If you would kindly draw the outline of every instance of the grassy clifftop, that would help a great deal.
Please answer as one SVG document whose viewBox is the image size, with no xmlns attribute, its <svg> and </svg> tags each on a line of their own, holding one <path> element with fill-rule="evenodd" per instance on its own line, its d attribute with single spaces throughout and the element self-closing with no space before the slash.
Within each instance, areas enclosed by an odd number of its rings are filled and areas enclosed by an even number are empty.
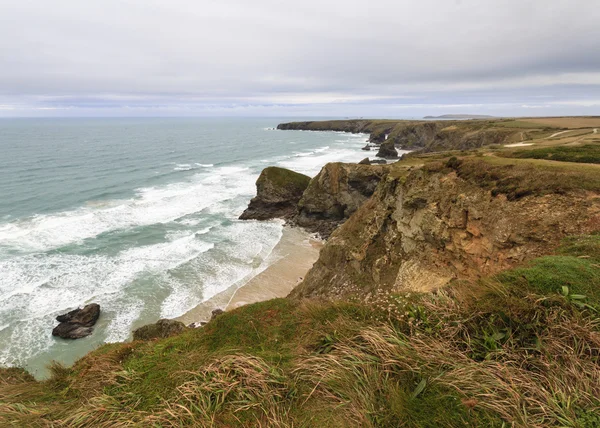
<svg viewBox="0 0 600 428">
<path fill-rule="evenodd" d="M 486 119 L 468 120 L 372 120 L 366 119 L 315 121 L 283 123 L 276 128 L 285 130 L 335 131 L 370 134 L 370 142 L 381 143 L 387 139 L 393 141 L 395 145 L 404 149 L 420 149 L 428 152 L 444 150 L 456 150 L 473 149 L 489 145 L 525 142 L 549 137 L 558 132 L 565 131 L 563 137 L 572 136 L 580 130 L 587 132 L 600 126 L 600 117 L 584 117 L 568 118 L 559 118 Z"/>
</svg>

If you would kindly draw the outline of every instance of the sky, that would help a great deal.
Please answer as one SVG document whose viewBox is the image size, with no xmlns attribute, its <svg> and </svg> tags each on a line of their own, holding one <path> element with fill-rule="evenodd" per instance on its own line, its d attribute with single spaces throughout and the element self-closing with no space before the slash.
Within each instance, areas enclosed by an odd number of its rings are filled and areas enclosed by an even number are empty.
<svg viewBox="0 0 600 428">
<path fill-rule="evenodd" d="M 0 0 L 0 117 L 129 116 L 275 116 L 404 117 L 461 113 L 507 116 L 600 115 L 600 5 L 597 0 L 251 0 Z"/>
</svg>

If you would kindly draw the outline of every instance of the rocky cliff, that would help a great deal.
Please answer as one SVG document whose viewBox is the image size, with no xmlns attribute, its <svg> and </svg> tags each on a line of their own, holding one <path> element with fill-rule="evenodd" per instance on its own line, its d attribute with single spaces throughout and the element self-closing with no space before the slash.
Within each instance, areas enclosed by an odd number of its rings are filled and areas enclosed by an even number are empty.
<svg viewBox="0 0 600 428">
<path fill-rule="evenodd" d="M 343 120 L 285 123 L 278 125 L 277 129 L 284 130 L 338 131 L 357 133 L 370 133 L 369 142 L 379 144 L 385 141 L 393 143 L 396 147 L 413 150 L 418 149 L 426 152 L 430 152 L 442 150 L 471 149 L 494 144 L 503 144 L 511 142 L 517 142 L 529 138 L 527 133 L 521 129 L 512 127 L 506 127 L 502 120 L 475 120 L 469 121 L 463 120 L 449 121 L 377 120 L 364 120 Z M 537 130 L 528 128 L 528 132 L 536 132 Z"/>
<path fill-rule="evenodd" d="M 239 219 L 249 219 L 264 220 L 276 218 L 280 218 L 289 219 L 295 215 L 297 204 L 310 181 L 310 177 L 299 173 L 282 168 L 276 167 L 268 167 L 263 170 L 256 182 L 257 192 L 257 196 L 251 200 L 249 206 L 241 215 Z"/>
<path fill-rule="evenodd" d="M 388 166 L 356 164 L 330 163 L 323 167 L 319 174 L 311 180 L 298 203 L 298 212 L 294 219 L 295 223 L 313 232 L 317 232 L 323 237 L 328 237 L 332 230 L 352 215 L 374 192 L 379 182 L 388 170 Z"/>
<path fill-rule="evenodd" d="M 518 263 L 548 253 L 567 235 L 587 233 L 600 228 L 600 198 L 597 193 L 563 185 L 569 180 L 557 171 L 540 171 L 531 166 L 524 169 L 511 166 L 493 166 L 484 161 L 472 158 L 462 161 L 455 158 L 445 163 L 436 162 L 402 171 L 396 168 L 380 182 L 373 196 L 333 233 L 322 251 L 319 259 L 303 281 L 292 293 L 293 297 L 357 298 L 366 300 L 382 292 L 429 291 L 441 287 L 456 278 L 472 279 L 504 270 Z"/>
</svg>

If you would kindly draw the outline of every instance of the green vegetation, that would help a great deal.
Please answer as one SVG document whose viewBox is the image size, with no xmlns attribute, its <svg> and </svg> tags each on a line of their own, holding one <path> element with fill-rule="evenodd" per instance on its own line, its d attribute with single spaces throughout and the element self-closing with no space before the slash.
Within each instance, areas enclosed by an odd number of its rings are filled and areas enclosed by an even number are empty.
<svg viewBox="0 0 600 428">
<path fill-rule="evenodd" d="M 424 169 L 435 172 L 440 171 L 445 168 L 454 169 L 460 177 L 491 190 L 492 195 L 505 194 L 509 200 L 514 200 L 531 195 L 564 194 L 570 191 L 581 190 L 600 191 L 600 171 L 596 166 L 578 165 L 574 167 L 546 162 L 535 163 L 535 161 L 502 158 L 494 156 L 487 156 L 477 157 L 467 156 L 451 162 L 433 161 L 426 163 Z"/>
<path fill-rule="evenodd" d="M 278 187 L 289 189 L 291 191 L 298 191 L 302 192 L 308 185 L 310 181 L 310 177 L 300 173 L 283 168 L 275 167 L 268 167 L 263 170 L 258 180 L 260 184 L 261 181 L 267 181 Z"/>
<path fill-rule="evenodd" d="M 554 146 L 510 152 L 502 154 L 503 156 L 524 159 L 528 158 L 533 159 L 542 159 L 566 162 L 591 163 L 600 164 L 600 144 L 586 144 L 578 146 Z"/>
<path fill-rule="evenodd" d="M 37 426 L 104 427 L 151 426 L 160 427 L 203 426 L 451 427 L 564 426 L 587 428 L 597 427 L 600 408 L 600 321 L 597 310 L 600 299 L 600 234 L 568 238 L 557 253 L 475 283 L 458 282 L 432 295 L 391 295 L 368 307 L 349 303 L 331 303 L 278 299 L 246 306 L 224 314 L 203 327 L 167 339 L 107 345 L 83 358 L 72 368 L 53 365 L 51 379 L 38 383 L 20 369 L 0 370 L 0 426 Z"/>
<path fill-rule="evenodd" d="M 531 128 L 536 129 L 543 128 L 543 126 L 542 126 L 538 123 L 529 122 L 524 120 L 510 120 L 506 121 L 499 121 L 496 125 L 500 127 L 511 128 L 517 128 L 526 129 Z"/>
</svg>

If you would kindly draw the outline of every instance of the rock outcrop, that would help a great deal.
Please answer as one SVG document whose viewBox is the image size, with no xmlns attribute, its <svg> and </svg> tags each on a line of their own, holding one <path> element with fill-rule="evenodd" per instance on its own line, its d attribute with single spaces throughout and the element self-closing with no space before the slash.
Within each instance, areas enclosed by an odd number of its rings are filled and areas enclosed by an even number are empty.
<svg viewBox="0 0 600 428">
<path fill-rule="evenodd" d="M 366 165 L 337 163 L 329 163 L 323 167 L 319 174 L 311 180 L 309 185 L 298 204 L 298 213 L 294 220 L 295 223 L 311 231 L 319 233 L 323 237 L 328 237 L 332 230 L 349 217 L 372 195 L 379 182 L 387 171 L 387 167 Z"/>
<path fill-rule="evenodd" d="M 96 323 L 100 315 L 100 305 L 93 303 L 87 305 L 83 308 L 79 308 L 62 315 L 57 316 L 55 319 L 61 323 L 52 330 L 52 335 L 55 336 L 67 339 L 77 339 L 85 337 L 89 335 L 93 332 L 93 327 Z"/>
<path fill-rule="evenodd" d="M 294 297 L 319 296 L 339 300 L 353 295 L 365 300 L 385 292 L 431 291 L 443 286 L 453 279 L 473 279 L 498 272 L 550 252 L 567 235 L 590 233 L 600 225 L 600 199 L 596 194 L 583 190 L 564 190 L 552 171 L 541 171 L 530 165 L 525 172 L 510 166 L 494 167 L 482 160 L 453 161 L 442 166 L 415 168 L 403 174 L 394 169 L 380 183 L 374 195 L 331 235 L 321 252 L 318 260 L 302 282 L 290 294 Z M 552 180 L 559 185 L 554 190 L 546 184 Z"/>
<path fill-rule="evenodd" d="M 137 329 L 133 333 L 133 340 L 143 340 L 145 341 L 169 337 L 180 333 L 187 329 L 184 323 L 175 320 L 167 319 L 162 319 L 155 323 L 143 326 Z"/>
<path fill-rule="evenodd" d="M 393 141 L 386 141 L 380 145 L 379 150 L 377 154 L 377 157 L 379 157 L 387 159 L 397 159 L 398 157 L 398 153 L 396 149 Z"/>
<path fill-rule="evenodd" d="M 359 162 L 357 163 L 360 165 L 370 165 L 371 163 L 368 157 L 363 159 Z"/>
<path fill-rule="evenodd" d="M 276 218 L 290 219 L 296 212 L 297 204 L 310 181 L 310 177 L 299 173 L 282 168 L 276 167 L 268 167 L 262 171 L 256 183 L 257 191 L 257 196 L 251 200 L 249 206 L 241 215 L 240 219 L 247 219 L 266 220 Z"/>
</svg>

